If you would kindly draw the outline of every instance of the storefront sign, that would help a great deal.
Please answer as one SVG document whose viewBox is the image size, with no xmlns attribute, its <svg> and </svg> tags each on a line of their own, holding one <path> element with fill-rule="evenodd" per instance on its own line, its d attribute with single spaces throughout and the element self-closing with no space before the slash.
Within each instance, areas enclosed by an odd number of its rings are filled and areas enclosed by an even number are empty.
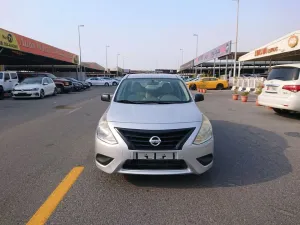
<svg viewBox="0 0 300 225">
<path fill-rule="evenodd" d="M 255 51 L 255 56 L 259 56 L 267 54 L 270 54 L 278 51 L 278 47 L 274 47 L 270 48 L 264 47 L 266 48 L 259 49 Z"/>
<path fill-rule="evenodd" d="M 231 41 L 229 41 L 217 47 L 210 51 L 203 54 L 194 59 L 194 65 L 198 65 L 205 62 L 211 61 L 211 60 L 219 58 L 223 56 L 229 55 L 231 52 Z"/>
<path fill-rule="evenodd" d="M 34 40 L 2 29 L 0 29 L 0 47 L 8 48 L 13 50 L 17 50 L 23 52 L 29 53 L 46 57 L 51 58 L 58 60 L 67 62 L 69 63 L 78 64 L 78 56 L 74 54 L 68 52 L 54 47 Z"/>
</svg>

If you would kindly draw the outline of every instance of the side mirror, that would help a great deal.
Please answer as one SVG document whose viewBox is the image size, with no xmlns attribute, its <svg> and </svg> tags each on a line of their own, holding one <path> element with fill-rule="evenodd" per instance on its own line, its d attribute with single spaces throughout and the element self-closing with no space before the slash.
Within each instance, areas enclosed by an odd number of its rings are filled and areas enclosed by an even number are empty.
<svg viewBox="0 0 300 225">
<path fill-rule="evenodd" d="M 195 99 L 195 103 L 196 102 L 204 101 L 204 95 L 200 94 L 195 94 L 194 101 Z"/>
<path fill-rule="evenodd" d="M 14 85 L 16 86 L 20 84 L 18 83 L 16 84 Z"/>
<path fill-rule="evenodd" d="M 109 94 L 102 94 L 101 97 L 102 102 L 103 101 L 110 102 L 111 100 L 111 95 Z"/>
<path fill-rule="evenodd" d="M 48 83 L 46 82 L 44 82 L 43 85 L 48 85 Z"/>
</svg>

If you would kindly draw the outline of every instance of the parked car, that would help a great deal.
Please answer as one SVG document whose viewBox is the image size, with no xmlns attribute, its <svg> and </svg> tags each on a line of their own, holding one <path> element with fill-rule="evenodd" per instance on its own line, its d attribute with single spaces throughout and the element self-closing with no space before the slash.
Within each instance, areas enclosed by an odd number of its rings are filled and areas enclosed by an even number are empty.
<svg viewBox="0 0 300 225">
<path fill-rule="evenodd" d="M 117 86 L 119 83 L 120 82 L 116 79 L 115 79 L 108 77 L 101 77 L 101 79 L 103 79 L 109 81 L 109 84 L 113 86 Z"/>
<path fill-rule="evenodd" d="M 54 82 L 57 88 L 57 92 L 60 93 L 68 93 L 72 91 L 73 89 L 73 85 L 71 81 L 66 79 L 57 77 L 54 75 L 50 73 L 36 72 L 29 72 L 31 73 L 25 72 L 21 72 L 23 73 L 18 73 L 20 80 L 21 81 L 26 78 L 29 77 L 46 77 L 51 78 Z"/>
<path fill-rule="evenodd" d="M 7 93 L 11 93 L 16 84 L 18 84 L 18 76 L 16 72 L 10 71 L 0 71 L 0 100 L 4 98 L 6 92 Z"/>
<path fill-rule="evenodd" d="M 167 74 L 130 74 L 123 79 L 113 96 L 109 94 L 104 94 L 100 97 L 102 101 L 110 102 L 108 109 L 102 116 L 98 125 L 95 136 L 95 162 L 97 167 L 101 170 L 107 173 L 141 174 L 154 175 L 197 174 L 203 173 L 211 168 L 213 164 L 214 150 L 214 140 L 212 127 L 210 121 L 200 110 L 195 102 L 203 101 L 205 97 L 201 94 L 197 94 L 193 98 L 180 77 Z M 159 85 L 163 82 L 162 86 Z"/>
<path fill-rule="evenodd" d="M 186 83 L 186 84 L 190 90 L 196 90 L 200 88 L 211 89 L 215 89 L 220 90 L 228 88 L 228 82 L 227 80 L 223 80 L 215 77 L 204 77 L 202 78 L 198 78 L 198 79 L 187 82 Z"/>
<path fill-rule="evenodd" d="M 287 64 L 283 65 L 273 66 L 268 76 L 266 81 L 264 83 L 264 87 L 261 94 L 258 97 L 258 103 L 261 105 L 271 107 L 275 112 L 279 114 L 283 114 L 291 112 L 291 111 L 300 112 L 300 75 L 299 77 L 300 69 L 300 64 Z"/>
<path fill-rule="evenodd" d="M 45 77 L 28 77 L 30 78 L 25 78 L 21 83 L 14 87 L 12 91 L 12 97 L 16 99 L 17 98 L 43 98 L 46 96 L 50 95 L 54 95 L 54 97 L 57 93 L 57 88 L 55 84 L 51 78 Z"/>
<path fill-rule="evenodd" d="M 74 84 L 76 82 L 82 84 L 83 85 L 83 89 L 87 89 L 90 88 L 90 84 L 84 81 L 80 81 L 75 79 L 76 78 L 66 77 L 64 78 L 67 79 L 73 82 Z"/>
<path fill-rule="evenodd" d="M 118 82 L 114 80 L 108 79 L 104 79 L 100 77 L 91 77 L 93 78 L 89 78 L 85 81 L 87 82 L 93 86 L 97 86 L 101 85 L 108 86 L 114 86 L 118 85 Z"/>
</svg>

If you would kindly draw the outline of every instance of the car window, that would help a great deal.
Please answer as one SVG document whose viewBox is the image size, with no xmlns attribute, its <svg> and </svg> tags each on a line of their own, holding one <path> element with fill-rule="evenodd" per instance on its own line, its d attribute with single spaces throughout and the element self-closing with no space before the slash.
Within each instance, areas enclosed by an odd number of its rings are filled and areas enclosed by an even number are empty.
<svg viewBox="0 0 300 225">
<path fill-rule="evenodd" d="M 274 80 L 274 79 L 278 80 L 287 81 L 294 80 L 298 80 L 299 76 L 299 68 L 289 67 L 275 67 L 274 69 L 273 67 L 269 74 L 267 80 Z"/>
<path fill-rule="evenodd" d="M 3 73 L 0 73 L 0 79 L 3 79 Z"/>
<path fill-rule="evenodd" d="M 211 79 L 209 78 L 202 78 L 202 81 L 209 81 Z"/>
<path fill-rule="evenodd" d="M 213 81 L 217 81 L 217 78 L 211 78 L 208 80 Z"/>
<path fill-rule="evenodd" d="M 9 73 L 5 73 L 5 80 L 9 80 L 10 78 L 10 77 Z"/>
<path fill-rule="evenodd" d="M 191 98 L 189 93 L 181 79 L 167 78 L 130 78 L 122 81 L 115 96 L 114 101 L 123 103 L 146 104 L 153 104 L 157 103 L 161 104 L 182 103 L 190 102 Z"/>
<path fill-rule="evenodd" d="M 16 73 L 10 73 L 11 79 L 17 79 L 18 77 Z"/>
<path fill-rule="evenodd" d="M 53 80 L 50 78 L 46 78 L 48 79 L 48 83 L 53 83 Z"/>
</svg>

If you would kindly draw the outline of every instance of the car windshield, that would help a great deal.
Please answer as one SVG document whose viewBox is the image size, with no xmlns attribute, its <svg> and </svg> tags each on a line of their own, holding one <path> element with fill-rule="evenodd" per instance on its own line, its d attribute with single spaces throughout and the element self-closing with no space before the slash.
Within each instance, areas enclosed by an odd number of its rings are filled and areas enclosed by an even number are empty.
<svg viewBox="0 0 300 225">
<path fill-rule="evenodd" d="M 176 79 L 172 78 L 171 79 L 165 78 L 130 78 L 122 81 L 113 101 L 122 103 L 143 104 L 161 104 L 184 103 L 191 102 L 192 100 L 190 95 L 184 84 L 180 79 Z"/>
<path fill-rule="evenodd" d="M 3 79 L 3 73 L 0 73 L 0 79 Z"/>
<path fill-rule="evenodd" d="M 47 74 L 48 77 L 52 79 L 56 79 L 57 77 L 55 75 L 51 74 Z"/>
<path fill-rule="evenodd" d="M 34 78 L 27 78 L 22 81 L 21 84 L 41 84 L 42 83 L 43 77 L 36 77 Z"/>
<path fill-rule="evenodd" d="M 280 80 L 284 81 L 297 80 L 299 77 L 299 70 L 298 68 L 290 67 L 276 67 L 272 69 L 269 74 L 267 80 Z"/>
</svg>

